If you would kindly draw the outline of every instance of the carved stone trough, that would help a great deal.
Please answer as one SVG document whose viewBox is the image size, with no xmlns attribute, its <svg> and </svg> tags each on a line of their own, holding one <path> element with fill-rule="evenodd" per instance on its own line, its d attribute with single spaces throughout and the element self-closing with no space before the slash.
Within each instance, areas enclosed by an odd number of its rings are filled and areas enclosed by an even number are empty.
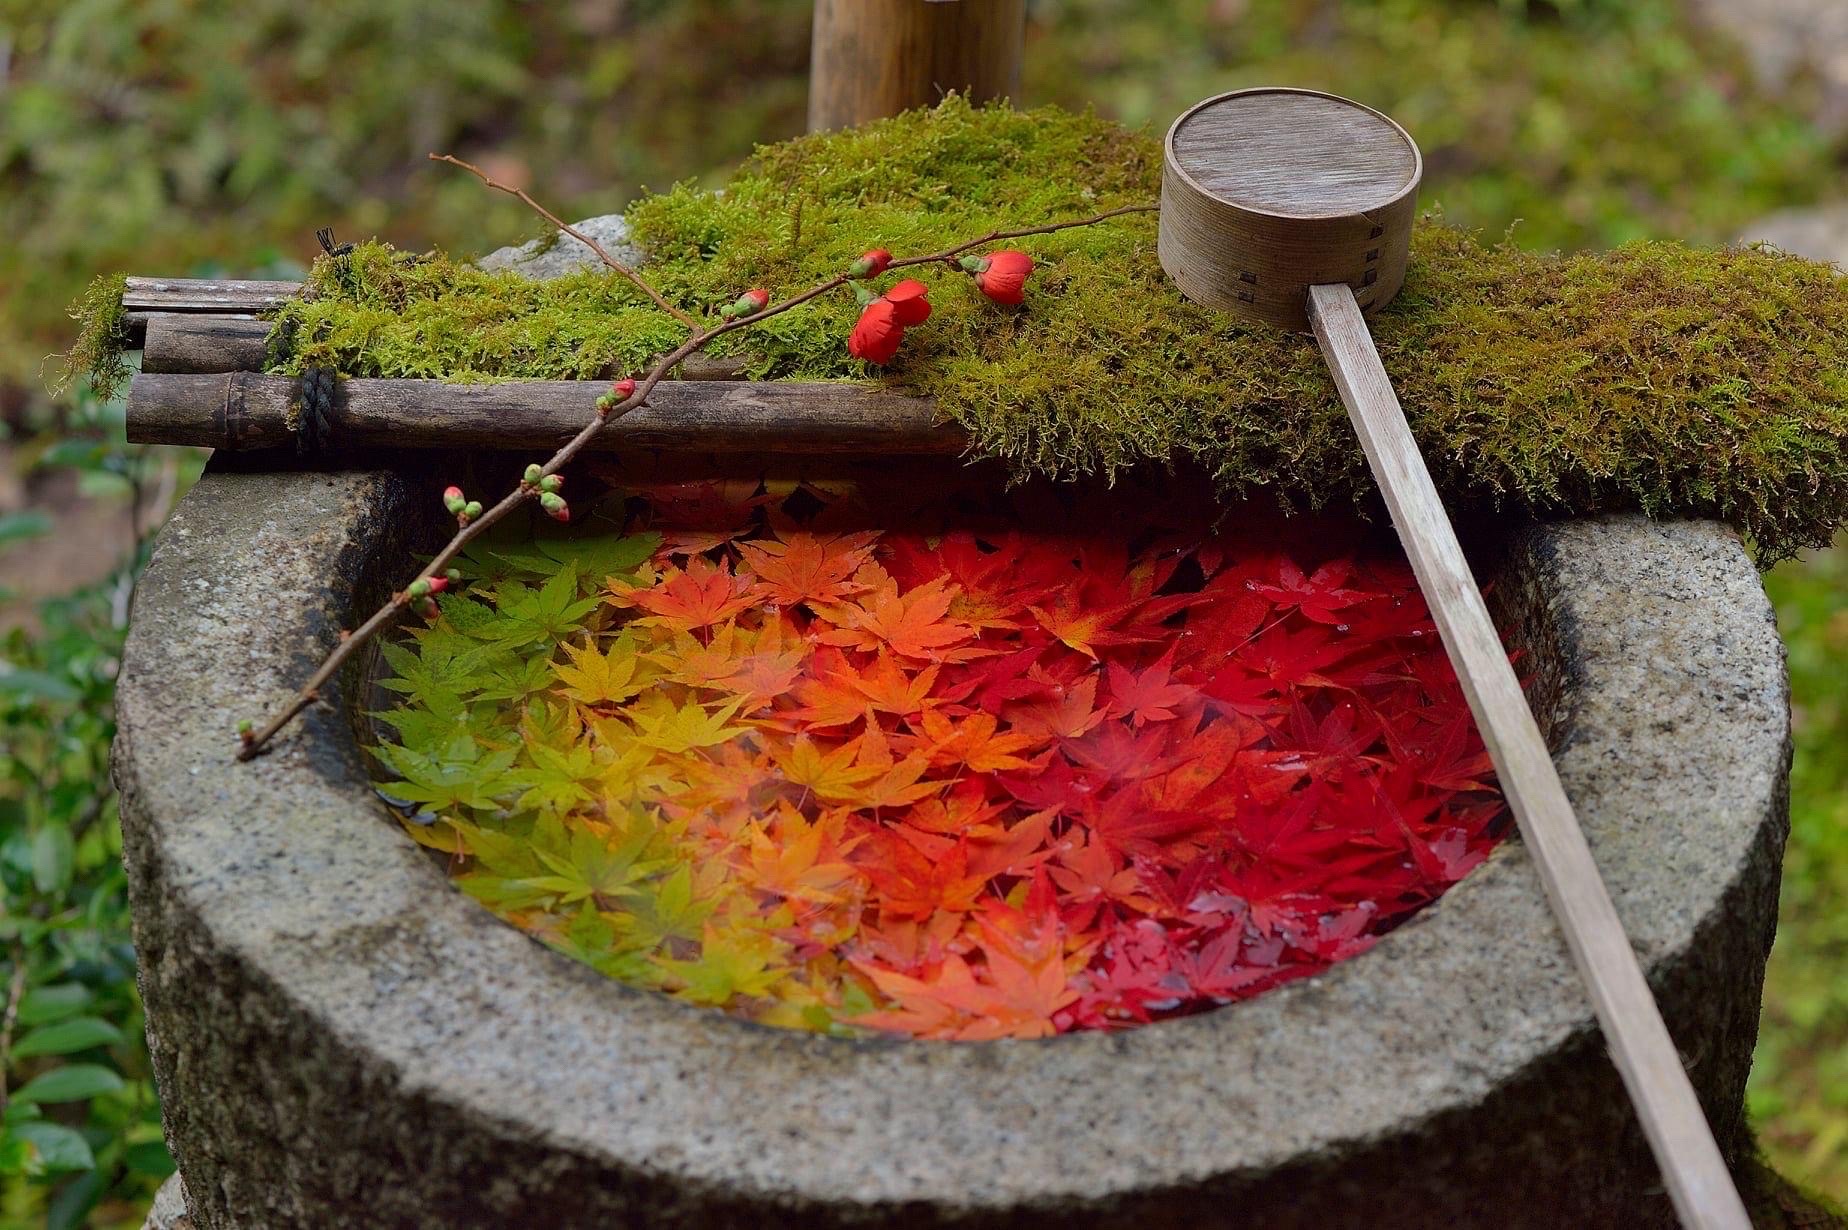
<svg viewBox="0 0 1848 1230">
<path fill-rule="evenodd" d="M 246 472 L 215 465 L 167 526 L 138 594 L 121 687 L 116 761 L 148 1025 L 168 1128 L 198 1226 L 213 1228 L 1048 1226 L 1470 1227 L 1669 1226 L 1673 1217 L 1522 846 L 1514 839 L 1438 903 L 1359 958 L 1250 1002 L 1121 1034 L 992 1044 L 844 1041 L 766 1029 L 621 986 L 534 943 L 461 895 L 386 814 L 369 785 L 347 682 L 256 764 L 233 764 L 233 721 L 282 697 L 400 574 L 407 552 L 434 541 L 434 493 L 386 472 Z M 1734 534 L 1714 524 L 1613 517 L 1520 528 L 1480 560 L 1519 638 L 1566 785 L 1725 1148 L 1743 1148 L 1742 1106 L 1785 836 L 1788 708 L 1781 647 L 1757 576 Z"/>
</svg>

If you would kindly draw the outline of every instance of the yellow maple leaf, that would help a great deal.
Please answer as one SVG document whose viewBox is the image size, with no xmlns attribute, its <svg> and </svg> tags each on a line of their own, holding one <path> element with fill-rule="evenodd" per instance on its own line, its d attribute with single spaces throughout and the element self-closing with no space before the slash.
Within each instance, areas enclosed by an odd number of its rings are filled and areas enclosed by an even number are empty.
<svg viewBox="0 0 1848 1230">
<path fill-rule="evenodd" d="M 637 739 L 642 745 L 670 753 L 683 753 L 696 748 L 716 746 L 748 731 L 748 727 L 726 725 L 744 701 L 737 697 L 709 711 L 695 700 L 677 704 L 663 696 L 655 703 L 633 709 L 629 715 L 637 730 Z"/>
<path fill-rule="evenodd" d="M 594 643 L 581 647 L 566 643 L 564 648 L 572 664 L 554 664 L 554 674 L 565 685 L 558 690 L 571 699 L 587 705 L 619 703 L 637 694 L 648 681 L 638 670 L 638 657 L 628 639 L 619 637 L 611 642 L 607 651 L 599 651 Z"/>
<path fill-rule="evenodd" d="M 801 735 L 784 751 L 773 751 L 779 770 L 788 783 L 802 787 L 824 801 L 843 802 L 855 798 L 855 787 L 880 773 L 878 768 L 855 763 L 859 749 L 858 740 L 825 753 L 807 735 Z"/>
</svg>

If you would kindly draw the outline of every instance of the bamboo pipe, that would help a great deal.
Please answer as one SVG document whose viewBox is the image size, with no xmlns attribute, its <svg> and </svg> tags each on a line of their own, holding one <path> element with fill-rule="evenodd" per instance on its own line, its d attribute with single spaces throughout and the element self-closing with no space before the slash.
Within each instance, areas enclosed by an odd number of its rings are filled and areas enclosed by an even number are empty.
<svg viewBox="0 0 1848 1230">
<path fill-rule="evenodd" d="M 703 453 L 891 454 L 940 455 L 963 452 L 968 440 L 959 427 L 937 421 L 934 401 L 898 395 L 867 384 L 727 381 L 664 381 L 655 388 L 647 405 L 610 423 L 589 446 L 603 452 L 644 448 Z M 432 380 L 344 379 L 328 429 L 335 451 L 370 449 L 534 450 L 555 448 L 580 430 L 605 382 L 557 381 L 454 385 Z M 299 380 L 239 371 L 208 374 L 137 374 L 131 383 L 126 415 L 129 441 L 241 450 L 294 447 L 299 414 Z"/>
</svg>

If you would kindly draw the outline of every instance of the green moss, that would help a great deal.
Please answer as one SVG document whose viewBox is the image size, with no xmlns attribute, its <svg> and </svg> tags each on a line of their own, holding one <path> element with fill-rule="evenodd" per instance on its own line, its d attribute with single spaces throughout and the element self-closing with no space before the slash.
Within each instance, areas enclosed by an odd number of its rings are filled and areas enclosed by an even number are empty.
<svg viewBox="0 0 1848 1230">
<path fill-rule="evenodd" d="M 1830 267 L 1772 252 L 1639 242 L 1606 254 L 1553 258 L 1493 245 L 1429 219 L 1418 227 L 1407 287 L 1374 324 L 1381 351 L 1440 483 L 1455 501 L 1571 512 L 1616 508 L 1727 518 L 1749 533 L 1769 558 L 1827 540 L 1848 498 L 1848 282 Z M 1360 498 L 1371 485 L 1331 383 L 1309 338 L 1240 327 L 1182 298 L 1159 268 L 1154 216 L 1142 215 L 1023 241 L 1041 265 L 1023 312 L 996 310 L 958 273 L 929 271 L 935 313 L 884 378 L 926 396 L 970 431 L 976 453 L 1007 459 L 1018 471 L 1065 478 L 1189 458 L 1235 494 L 1266 486 L 1307 505 Z M 657 287 L 693 311 L 712 312 L 752 284 L 792 293 L 842 268 L 869 245 L 925 253 L 997 227 L 1032 226 L 1158 195 L 1158 142 L 1087 114 L 971 108 L 954 98 L 936 110 L 761 149 L 717 196 L 687 186 L 636 201 L 627 214 Z M 465 379 L 590 377 L 637 369 L 681 337 L 677 326 L 620 280 L 595 272 L 541 284 L 364 245 L 345 274 L 323 261 L 311 296 L 285 310 L 298 345 L 289 367 L 329 363 L 350 374 Z M 844 349 L 858 308 L 845 292 L 720 340 L 717 353 L 750 355 L 756 377 L 813 380 L 873 376 Z"/>
<path fill-rule="evenodd" d="M 86 376 L 95 395 L 103 401 L 112 400 L 133 372 L 125 357 L 127 339 L 124 328 L 125 311 L 123 304 L 126 274 L 103 274 L 95 277 L 70 309 L 70 315 L 79 322 L 79 334 L 71 349 L 62 358 L 62 366 L 51 384 L 54 395 L 64 393 L 79 376 Z"/>
</svg>

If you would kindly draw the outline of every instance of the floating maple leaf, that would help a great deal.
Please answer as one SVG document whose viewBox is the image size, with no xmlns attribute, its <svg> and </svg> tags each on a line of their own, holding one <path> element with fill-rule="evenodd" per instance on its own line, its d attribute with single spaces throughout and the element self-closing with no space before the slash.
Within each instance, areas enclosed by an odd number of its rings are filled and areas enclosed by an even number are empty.
<svg viewBox="0 0 1848 1230">
<path fill-rule="evenodd" d="M 837 603 L 862 589 L 862 583 L 852 579 L 870 556 L 872 543 L 880 537 L 875 531 L 825 536 L 798 530 L 785 530 L 780 539 L 767 539 L 739 544 L 739 552 L 756 578 L 752 596 L 779 605 L 794 605 L 808 601 Z"/>
<path fill-rule="evenodd" d="M 1110 663 L 1107 667 L 1111 698 L 1108 716 L 1126 717 L 1137 727 L 1149 722 L 1167 721 L 1177 717 L 1177 708 L 1199 695 L 1198 690 L 1190 685 L 1170 682 L 1175 649 L 1172 645 L 1160 658 L 1143 670 L 1135 671 L 1119 663 Z"/>
<path fill-rule="evenodd" d="M 1341 587 L 1354 570 L 1352 561 L 1339 559 L 1328 562 L 1307 576 L 1288 556 L 1280 560 L 1275 583 L 1253 582 L 1250 587 L 1252 591 L 1281 607 L 1295 609 L 1308 619 L 1321 624 L 1340 624 L 1348 608 L 1377 596 L 1375 592 L 1363 589 Z"/>
<path fill-rule="evenodd" d="M 1031 734 L 999 732 L 997 718 L 985 713 L 975 713 L 955 722 L 936 709 L 922 713 L 923 733 L 929 742 L 927 757 L 932 766 L 953 765 L 984 773 L 1028 768 L 1030 763 L 1015 753 L 1033 746 L 1037 740 Z"/>
<path fill-rule="evenodd" d="M 572 665 L 558 665 L 553 668 L 557 677 L 565 686 L 560 689 L 567 697 L 587 705 L 614 704 L 628 699 L 643 689 L 647 676 L 645 672 L 638 679 L 638 658 L 633 644 L 619 638 L 612 641 L 606 650 L 600 652 L 594 644 L 580 647 L 567 643 L 564 648 Z"/>
<path fill-rule="evenodd" d="M 864 585 L 871 591 L 851 605 L 831 608 L 828 613 L 836 622 L 836 628 L 821 635 L 822 642 L 873 652 L 885 647 L 899 656 L 942 662 L 961 662 L 993 651 L 965 644 L 975 635 L 971 626 L 949 618 L 947 612 L 957 591 L 941 576 L 902 595 L 895 582 L 872 569 L 861 570 L 868 578 Z"/>
<path fill-rule="evenodd" d="M 684 571 L 671 566 L 653 583 L 613 579 L 608 587 L 612 602 L 619 606 L 633 606 L 648 613 L 648 617 L 637 622 L 683 631 L 714 627 L 752 606 L 749 577 L 734 576 L 727 567 L 700 556 L 692 556 Z"/>
</svg>

